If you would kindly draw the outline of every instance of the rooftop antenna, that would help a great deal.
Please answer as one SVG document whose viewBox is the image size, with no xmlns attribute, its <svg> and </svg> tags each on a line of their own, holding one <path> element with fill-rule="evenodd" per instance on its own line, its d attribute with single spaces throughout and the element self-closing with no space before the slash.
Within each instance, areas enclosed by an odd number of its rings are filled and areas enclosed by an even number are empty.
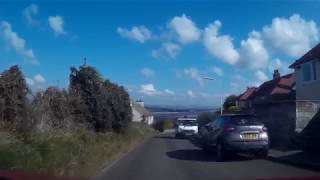
<svg viewBox="0 0 320 180">
<path fill-rule="evenodd" d="M 84 61 L 83 66 L 87 66 L 87 59 L 88 58 L 84 57 Z"/>
</svg>

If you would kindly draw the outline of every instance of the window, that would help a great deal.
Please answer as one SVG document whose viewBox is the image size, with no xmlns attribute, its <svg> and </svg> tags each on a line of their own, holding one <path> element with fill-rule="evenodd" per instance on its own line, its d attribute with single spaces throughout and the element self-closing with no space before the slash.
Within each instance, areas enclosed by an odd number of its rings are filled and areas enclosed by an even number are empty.
<svg viewBox="0 0 320 180">
<path fill-rule="evenodd" d="M 316 62 L 311 62 L 313 63 L 306 63 L 302 65 L 303 81 L 311 81 L 316 80 L 317 75 L 316 68 Z"/>
</svg>

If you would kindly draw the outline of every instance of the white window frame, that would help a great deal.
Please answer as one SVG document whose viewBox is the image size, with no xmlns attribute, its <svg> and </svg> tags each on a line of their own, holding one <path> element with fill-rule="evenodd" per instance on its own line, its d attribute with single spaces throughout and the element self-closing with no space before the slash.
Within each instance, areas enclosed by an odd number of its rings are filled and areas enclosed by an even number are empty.
<svg viewBox="0 0 320 180">
<path fill-rule="evenodd" d="M 312 83 L 318 81 L 318 79 L 317 75 L 319 72 L 317 70 L 317 61 L 313 60 L 315 61 L 312 61 L 305 63 L 301 65 L 302 75 L 302 79 L 303 83 L 308 84 L 308 83 Z M 311 67 L 310 74 L 311 72 L 311 80 L 305 80 L 304 77 L 304 71 L 303 66 L 307 64 L 309 64 Z M 316 69 L 316 73 L 315 71 L 316 74 L 314 74 L 314 69 Z M 315 67 L 312 66 L 315 65 Z"/>
</svg>

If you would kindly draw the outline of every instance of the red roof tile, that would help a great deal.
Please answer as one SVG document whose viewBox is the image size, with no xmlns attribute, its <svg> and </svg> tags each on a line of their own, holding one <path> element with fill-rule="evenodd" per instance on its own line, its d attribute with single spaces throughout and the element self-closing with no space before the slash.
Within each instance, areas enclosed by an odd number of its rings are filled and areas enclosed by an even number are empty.
<svg viewBox="0 0 320 180">
<path fill-rule="evenodd" d="M 256 87 L 251 87 L 249 88 L 241 95 L 239 99 L 242 100 L 248 100 L 253 94 L 256 89 Z"/>
<path fill-rule="evenodd" d="M 272 80 L 265 82 L 261 85 L 259 87 L 257 90 L 256 96 L 260 96 L 262 97 L 279 94 L 290 94 L 293 90 L 293 89 L 295 82 L 294 78 L 292 73 L 280 77 L 280 79 L 274 80 Z"/>
<path fill-rule="evenodd" d="M 286 89 L 278 87 L 276 87 L 272 90 L 271 95 L 278 94 L 287 94 L 291 92 L 291 90 L 290 89 Z"/>
</svg>

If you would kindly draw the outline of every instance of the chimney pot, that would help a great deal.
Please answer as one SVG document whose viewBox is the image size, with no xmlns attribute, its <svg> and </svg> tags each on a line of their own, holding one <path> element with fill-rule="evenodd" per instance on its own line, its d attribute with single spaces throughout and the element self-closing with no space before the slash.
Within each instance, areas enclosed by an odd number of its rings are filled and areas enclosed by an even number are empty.
<svg viewBox="0 0 320 180">
<path fill-rule="evenodd" d="M 273 79 L 275 80 L 280 79 L 280 74 L 278 69 L 275 69 L 273 75 Z"/>
</svg>

